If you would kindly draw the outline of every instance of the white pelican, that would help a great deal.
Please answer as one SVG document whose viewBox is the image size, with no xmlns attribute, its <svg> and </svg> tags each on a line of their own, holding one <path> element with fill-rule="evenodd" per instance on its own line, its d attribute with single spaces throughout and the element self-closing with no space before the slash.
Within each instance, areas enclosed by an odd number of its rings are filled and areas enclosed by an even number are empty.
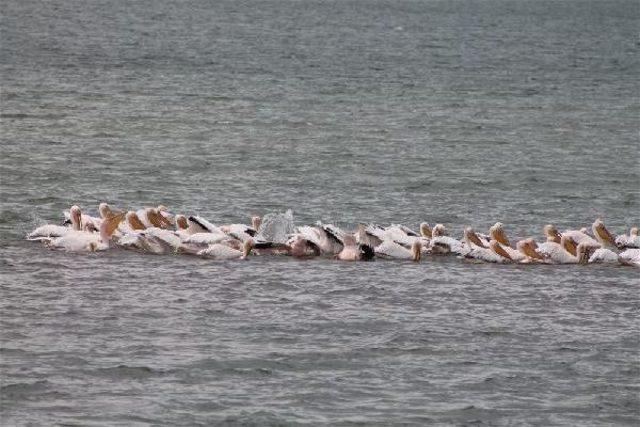
<svg viewBox="0 0 640 427">
<path fill-rule="evenodd" d="M 442 224 L 436 224 L 432 230 L 432 237 L 430 243 L 430 249 L 432 253 L 437 254 L 450 254 L 448 253 L 463 254 L 464 246 L 462 242 L 446 235 L 446 227 Z"/>
<path fill-rule="evenodd" d="M 620 249 L 629 248 L 640 248 L 640 237 L 638 234 L 638 227 L 632 227 L 630 230 L 629 235 L 624 235 L 624 234 L 616 236 L 615 242 L 616 246 Z"/>
<path fill-rule="evenodd" d="M 247 258 L 251 252 L 253 245 L 253 241 L 250 239 L 242 243 L 242 250 L 231 248 L 230 246 L 218 243 L 209 246 L 205 249 L 201 250 L 196 254 L 202 257 L 219 260 L 226 260 L 241 259 L 243 260 Z"/>
<path fill-rule="evenodd" d="M 519 262 L 527 264 L 536 263 L 548 263 L 551 261 L 549 259 L 542 255 L 537 251 L 538 246 L 533 238 L 527 238 L 517 242 L 516 246 L 519 251 L 526 257 Z"/>
<path fill-rule="evenodd" d="M 485 248 L 479 238 L 471 227 L 467 227 L 464 231 L 464 238 L 465 244 L 461 249 L 461 257 L 494 263 L 501 263 L 510 262 L 511 260 L 508 255 L 499 247 L 499 243 L 494 240 L 490 241 L 489 248 Z"/>
<path fill-rule="evenodd" d="M 501 248 L 509 257 L 512 261 L 519 262 L 525 260 L 526 257 L 527 256 L 520 251 L 516 249 L 512 248 L 504 230 L 503 224 L 500 222 L 496 222 L 489 230 L 489 234 L 491 239 L 497 241 Z"/>
<path fill-rule="evenodd" d="M 157 208 L 145 208 L 143 209 L 139 209 L 136 213 L 141 222 L 148 228 L 152 227 L 156 227 L 166 229 L 173 227 L 171 223 L 167 218 L 160 214 Z"/>
<path fill-rule="evenodd" d="M 284 243 L 266 241 L 254 242 L 253 248 L 253 252 L 259 255 L 287 255 L 299 258 L 308 258 L 320 256 L 322 253 L 321 249 L 313 242 L 305 238 L 299 234 L 294 234 Z"/>
<path fill-rule="evenodd" d="M 620 262 L 626 265 L 632 265 L 630 266 L 640 267 L 640 248 L 631 248 L 624 251 L 619 254 L 619 258 Z"/>
<path fill-rule="evenodd" d="M 300 226 L 296 228 L 296 231 L 292 237 L 298 236 L 312 243 L 320 249 L 323 255 L 334 255 L 340 253 L 343 248 L 342 240 L 345 233 L 335 226 L 318 222 L 317 226 Z"/>
<path fill-rule="evenodd" d="M 598 242 L 592 237 L 588 234 L 588 230 L 585 228 L 578 230 L 567 230 L 561 233 L 562 236 L 567 236 L 571 238 L 576 244 L 579 244 L 585 242 L 589 244 L 597 244 Z"/>
<path fill-rule="evenodd" d="M 99 233 L 95 233 L 91 232 L 74 230 L 62 236 L 45 240 L 45 245 L 50 247 L 63 249 L 74 252 L 99 251 L 109 249 L 111 237 L 124 217 L 125 213 L 120 213 L 102 221 Z"/>
<path fill-rule="evenodd" d="M 603 221 L 600 219 L 596 219 L 592 226 L 592 231 L 597 241 L 602 247 L 607 248 L 616 249 L 615 236 L 613 236 L 605 226 Z"/>
<path fill-rule="evenodd" d="M 261 224 L 261 218 L 255 215 L 252 219 L 252 225 L 250 226 L 243 224 L 233 224 L 223 225 L 218 228 L 228 235 L 243 242 L 251 240 L 253 241 L 257 234 L 257 230 Z"/>
<path fill-rule="evenodd" d="M 551 242 L 547 242 L 543 245 L 539 245 L 536 251 L 544 257 L 556 264 L 568 264 L 585 263 L 588 261 L 587 254 L 589 243 L 582 243 L 576 246 L 574 241 L 569 236 L 562 236 L 560 243 Z"/>
<path fill-rule="evenodd" d="M 40 240 L 53 237 L 60 237 L 71 231 L 81 231 L 82 217 L 81 209 L 77 205 L 73 205 L 69 211 L 69 217 L 70 227 L 62 225 L 48 224 L 38 227 L 31 232 L 26 236 L 27 240 Z"/>
<path fill-rule="evenodd" d="M 375 255 L 383 258 L 400 259 L 412 260 L 417 262 L 421 260 L 422 250 L 422 243 L 418 240 L 413 241 L 410 249 L 408 249 L 402 245 L 392 240 L 385 240 L 374 249 Z"/>
</svg>

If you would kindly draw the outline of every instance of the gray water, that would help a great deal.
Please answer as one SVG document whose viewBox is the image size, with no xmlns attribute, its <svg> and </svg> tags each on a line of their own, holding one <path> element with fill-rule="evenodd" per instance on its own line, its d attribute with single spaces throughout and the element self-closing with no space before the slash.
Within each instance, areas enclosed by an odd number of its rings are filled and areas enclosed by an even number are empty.
<svg viewBox="0 0 640 427">
<path fill-rule="evenodd" d="M 398 222 L 415 228 L 420 221 L 444 222 L 456 236 L 466 224 L 482 230 L 501 220 L 512 237 L 540 236 L 541 227 L 550 221 L 561 229 L 588 226 L 599 216 L 617 233 L 640 221 L 639 52 L 640 3 L 633 1 L 215 1 L 37 2 L 3 1 L 0 40 L 1 90 L 1 173 L 0 424 L 5 425 L 140 425 L 269 424 L 634 425 L 640 417 L 639 290 L 637 270 L 608 266 L 506 266 L 468 264 L 452 258 L 426 258 L 419 264 L 401 262 L 341 263 L 337 261 L 255 257 L 246 262 L 217 262 L 177 256 L 155 256 L 117 251 L 82 256 L 53 251 L 22 239 L 35 225 L 60 221 L 61 211 L 75 202 L 91 213 L 102 200 L 122 209 L 163 203 L 175 212 L 197 213 L 217 223 L 245 221 L 252 215 L 293 209 L 298 225 L 325 219 L 348 228 L 361 221 Z"/>
</svg>

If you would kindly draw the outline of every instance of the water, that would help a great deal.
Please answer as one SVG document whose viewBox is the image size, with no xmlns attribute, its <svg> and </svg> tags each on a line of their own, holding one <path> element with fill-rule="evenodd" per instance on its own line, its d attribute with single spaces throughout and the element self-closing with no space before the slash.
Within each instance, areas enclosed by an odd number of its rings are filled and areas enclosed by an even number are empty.
<svg viewBox="0 0 640 427">
<path fill-rule="evenodd" d="M 347 264 L 334 261 L 254 258 L 247 262 L 215 262 L 175 256 L 148 256 L 127 252 L 75 255 L 50 251 L 21 238 L 37 225 L 56 220 L 74 202 L 91 212 L 101 200 L 122 208 L 164 204 L 178 212 L 197 213 L 220 224 L 292 208 L 298 224 L 326 220 L 350 227 L 359 221 L 400 222 L 415 228 L 420 221 L 443 222 L 457 235 L 467 224 L 483 230 L 500 219 L 514 238 L 539 234 L 548 221 L 562 229 L 587 226 L 599 215 L 616 233 L 638 224 L 640 176 L 638 57 L 639 5 L 633 1 L 483 1 L 423 2 L 359 1 L 327 2 L 266 0 L 241 2 L 4 2 L 1 17 L 1 181 L 1 424 L 71 425 L 321 424 L 633 425 L 639 418 L 638 271 L 608 266 L 501 266 L 466 264 L 454 259 L 425 259 L 422 263 L 386 262 Z"/>
</svg>

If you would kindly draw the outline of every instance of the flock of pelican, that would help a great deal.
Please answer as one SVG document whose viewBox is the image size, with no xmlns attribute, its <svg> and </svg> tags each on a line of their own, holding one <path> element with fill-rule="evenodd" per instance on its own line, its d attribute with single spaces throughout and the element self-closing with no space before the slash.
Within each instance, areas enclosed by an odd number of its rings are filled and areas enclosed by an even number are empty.
<svg viewBox="0 0 640 427">
<path fill-rule="evenodd" d="M 319 222 L 312 226 L 294 226 L 291 212 L 251 218 L 251 225 L 241 224 L 215 225 L 202 217 L 171 214 L 164 205 L 125 212 L 114 211 L 107 203 L 100 203 L 97 217 L 84 214 L 76 204 L 64 213 L 65 219 L 62 225 L 50 224 L 40 226 L 27 235 L 28 240 L 43 242 L 45 246 L 75 252 L 90 252 L 119 248 L 157 254 L 177 253 L 221 260 L 246 259 L 251 255 L 286 255 L 298 258 L 328 257 L 346 261 L 365 261 L 377 258 L 419 261 L 425 256 L 454 255 L 462 259 L 493 263 L 570 264 L 605 263 L 640 267 L 640 239 L 637 226 L 630 229 L 630 233 L 616 236 L 608 230 L 602 220 L 597 219 L 589 229 L 560 231 L 552 225 L 543 226 L 544 241 L 538 242 L 532 238 L 524 238 L 513 245 L 507 236 L 503 224 L 499 222 L 490 227 L 487 235 L 479 233 L 468 227 L 460 240 L 450 237 L 444 225 L 438 224 L 432 227 L 427 223 L 420 223 L 419 233 L 397 223 L 384 227 L 374 224 L 360 224 L 356 230 L 347 231 L 333 225 Z"/>
</svg>

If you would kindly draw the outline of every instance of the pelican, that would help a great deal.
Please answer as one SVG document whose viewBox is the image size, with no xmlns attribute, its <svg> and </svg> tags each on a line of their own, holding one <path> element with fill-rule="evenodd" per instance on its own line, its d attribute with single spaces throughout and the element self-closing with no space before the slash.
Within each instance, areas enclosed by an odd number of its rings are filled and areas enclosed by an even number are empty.
<svg viewBox="0 0 640 427">
<path fill-rule="evenodd" d="M 323 253 L 318 245 L 299 234 L 295 234 L 288 239 L 285 243 L 266 241 L 254 242 L 253 251 L 259 255 L 287 255 L 299 258 L 308 258 L 320 256 Z"/>
<path fill-rule="evenodd" d="M 589 244 L 597 244 L 598 242 L 592 237 L 588 234 L 588 230 L 585 228 L 578 230 L 567 230 L 561 233 L 562 236 L 567 236 L 571 238 L 576 244 L 579 244 L 585 242 Z"/>
<path fill-rule="evenodd" d="M 615 242 L 616 246 L 620 249 L 631 248 L 640 248 L 640 237 L 638 234 L 638 227 L 632 227 L 630 230 L 629 235 L 624 235 L 624 234 L 616 236 Z"/>
<path fill-rule="evenodd" d="M 436 224 L 432 230 L 432 237 L 430 243 L 430 249 L 432 253 L 437 254 L 450 254 L 448 253 L 463 254 L 464 246 L 461 241 L 457 240 L 446 235 L 446 227 L 442 224 Z"/>
<path fill-rule="evenodd" d="M 375 255 L 384 258 L 411 260 L 417 262 L 421 261 L 422 249 L 422 243 L 418 240 L 414 240 L 410 249 L 405 248 L 404 246 L 391 240 L 385 240 L 374 249 Z"/>
<path fill-rule="evenodd" d="M 516 245 L 517 249 L 526 257 L 519 262 L 526 264 L 537 263 L 548 263 L 551 261 L 549 259 L 542 255 L 537 251 L 538 246 L 533 238 L 529 238 L 518 241 Z"/>
<path fill-rule="evenodd" d="M 125 215 L 124 213 L 120 213 L 104 220 L 101 222 L 99 233 L 95 233 L 91 232 L 74 230 L 62 236 L 45 240 L 45 245 L 54 248 L 58 248 L 73 252 L 100 251 L 108 249 L 110 245 L 111 236 L 117 228 L 119 223 L 122 221 Z"/>
<path fill-rule="evenodd" d="M 510 256 L 503 251 L 496 240 L 490 241 L 489 248 L 485 248 L 474 231 L 471 227 L 467 227 L 464 231 L 464 237 L 465 245 L 461 250 L 461 256 L 468 259 L 472 259 L 494 263 L 503 263 L 511 261 Z"/>
<path fill-rule="evenodd" d="M 334 255 L 340 253 L 344 247 L 342 240 L 345 234 L 342 230 L 332 225 L 318 222 L 316 226 L 301 226 L 297 227 L 295 232 L 292 237 L 298 236 L 312 243 L 318 247 L 323 255 Z"/>
<path fill-rule="evenodd" d="M 632 266 L 636 267 L 640 267 L 640 248 L 631 248 L 624 251 L 619 254 L 619 259 L 621 263 Z"/>
<path fill-rule="evenodd" d="M 223 244 L 217 243 L 209 246 L 205 249 L 199 251 L 196 255 L 206 258 L 220 260 L 247 259 L 253 247 L 253 241 L 250 239 L 243 242 L 241 250 L 235 249 Z"/>
<path fill-rule="evenodd" d="M 173 227 L 171 223 L 167 218 L 160 214 L 157 208 L 145 208 L 143 209 L 139 209 L 136 214 L 144 226 L 148 228 L 152 227 L 156 227 L 166 229 Z"/>
<path fill-rule="evenodd" d="M 373 248 L 369 246 L 358 244 L 354 235 L 352 234 L 345 234 L 342 238 L 342 243 L 343 247 L 336 257 L 340 260 L 345 261 L 365 261 L 373 259 L 375 255 Z"/>
<path fill-rule="evenodd" d="M 589 243 L 582 243 L 576 246 L 574 241 L 569 236 L 562 236 L 559 243 L 551 242 L 547 242 L 543 245 L 538 245 L 537 252 L 544 257 L 556 264 L 568 264 L 585 263 L 589 260 L 586 256 Z"/>
<path fill-rule="evenodd" d="M 70 227 L 62 225 L 47 224 L 36 228 L 26 236 L 27 240 L 40 240 L 50 238 L 60 237 L 71 231 L 82 231 L 82 215 L 81 210 L 77 205 L 73 205 L 69 211 L 69 219 Z"/>
<path fill-rule="evenodd" d="M 221 231 L 234 238 L 243 242 L 249 241 L 254 239 L 261 224 L 261 218 L 257 216 L 251 218 L 252 224 L 250 227 L 244 224 L 232 224 L 224 225 L 219 227 Z"/>
<path fill-rule="evenodd" d="M 503 251 L 507 254 L 511 260 L 517 262 L 525 260 L 526 257 L 527 256 L 520 251 L 516 249 L 512 248 L 504 230 L 503 224 L 501 222 L 497 222 L 489 229 L 489 233 L 491 240 L 495 240 Z"/>
<path fill-rule="evenodd" d="M 600 219 L 596 219 L 592 226 L 592 231 L 597 241 L 602 247 L 616 249 L 615 236 L 613 236 L 605 226 L 603 221 Z"/>
</svg>

